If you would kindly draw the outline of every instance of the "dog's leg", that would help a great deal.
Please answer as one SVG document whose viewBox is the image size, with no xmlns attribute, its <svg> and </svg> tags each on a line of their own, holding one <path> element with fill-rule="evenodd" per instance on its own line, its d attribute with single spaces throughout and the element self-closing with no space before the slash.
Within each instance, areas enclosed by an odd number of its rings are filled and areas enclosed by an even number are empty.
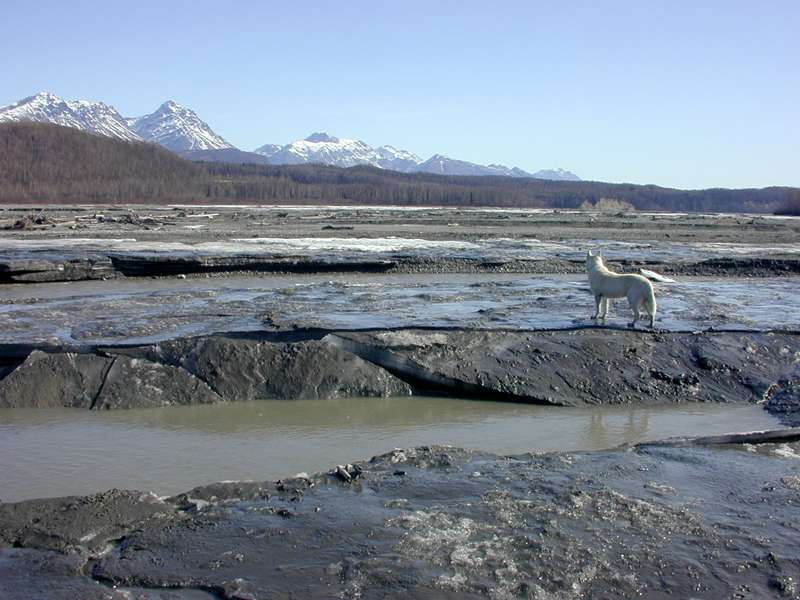
<svg viewBox="0 0 800 600">
<path fill-rule="evenodd" d="M 597 320 L 600 316 L 602 301 L 602 296 L 598 295 L 595 295 L 596 310 L 595 315 L 590 319 L 594 320 Z"/>
<path fill-rule="evenodd" d="M 602 317 L 603 321 L 605 321 L 607 317 L 609 312 L 610 302 L 610 298 L 606 297 L 604 297 L 602 301 Z"/>
<path fill-rule="evenodd" d="M 633 321 L 627 325 L 631 328 L 635 328 L 636 323 L 640 317 L 639 306 L 635 304 L 631 304 L 631 306 L 633 313 Z"/>
<path fill-rule="evenodd" d="M 646 301 L 647 310 L 650 317 L 650 328 L 655 330 L 655 324 L 654 326 L 657 310 L 656 302 L 653 294 L 649 301 Z"/>
</svg>

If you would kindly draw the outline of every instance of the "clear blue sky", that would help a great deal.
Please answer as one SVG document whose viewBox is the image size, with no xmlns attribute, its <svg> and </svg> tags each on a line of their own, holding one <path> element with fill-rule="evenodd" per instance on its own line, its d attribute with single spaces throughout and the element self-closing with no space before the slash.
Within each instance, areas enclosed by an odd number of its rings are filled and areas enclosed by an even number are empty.
<svg viewBox="0 0 800 600">
<path fill-rule="evenodd" d="M 686 188 L 800 185 L 800 0 L 774 1 L 474 2 L 468 1 L 211 2 L 97 1 L 4 2 L 0 24 L 0 104 L 5 105 L 44 89 L 63 97 L 104 100 L 128 116 L 149 113 L 167 98 L 194 108 L 217 132 L 247 151 L 265 143 L 285 143 L 318 131 L 408 149 L 425 158 L 436 152 L 480 163 L 498 162 L 531 170 L 563 166 L 585 179 L 656 184 Z"/>
</svg>

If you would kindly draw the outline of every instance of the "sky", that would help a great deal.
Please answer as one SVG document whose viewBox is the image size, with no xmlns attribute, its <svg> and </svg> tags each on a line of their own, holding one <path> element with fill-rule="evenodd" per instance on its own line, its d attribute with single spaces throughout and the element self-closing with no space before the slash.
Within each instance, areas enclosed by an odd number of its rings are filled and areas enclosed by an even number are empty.
<svg viewBox="0 0 800 600">
<path fill-rule="evenodd" d="M 566 2 L 439 0 L 307 2 L 109 1 L 98 2 L 38 0 L 34 3 L 5 2 L 0 21 L 0 106 L 46 89 L 64 98 L 101 100 L 115 106 L 125 117 L 147 114 L 169 98 L 193 108 L 214 130 L 239 148 L 250 150 L 266 143 L 288 143 L 316 131 L 407 149 L 426 159 L 435 153 L 479 163 L 501 163 L 531 171 L 562 166 L 587 180 L 654 184 L 678 188 L 800 186 L 800 1 L 649 1 Z"/>
</svg>

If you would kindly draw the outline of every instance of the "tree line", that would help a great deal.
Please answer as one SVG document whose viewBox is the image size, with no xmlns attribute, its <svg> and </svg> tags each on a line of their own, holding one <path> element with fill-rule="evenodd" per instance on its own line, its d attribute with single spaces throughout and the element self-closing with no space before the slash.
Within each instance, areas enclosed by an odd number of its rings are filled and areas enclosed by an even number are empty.
<svg viewBox="0 0 800 600">
<path fill-rule="evenodd" d="M 338 204 L 542 208 L 577 208 L 611 200 L 643 210 L 699 212 L 772 212 L 788 204 L 798 191 L 794 188 L 680 190 L 656 186 L 579 181 L 553 181 L 528 178 L 446 176 L 423 173 L 402 173 L 365 166 L 343 168 L 321 165 L 269 165 L 191 162 L 153 144 L 121 141 L 50 124 L 30 123 L 0 124 L 0 203 L 168 203 L 248 203 L 301 204 L 324 203 Z"/>
</svg>

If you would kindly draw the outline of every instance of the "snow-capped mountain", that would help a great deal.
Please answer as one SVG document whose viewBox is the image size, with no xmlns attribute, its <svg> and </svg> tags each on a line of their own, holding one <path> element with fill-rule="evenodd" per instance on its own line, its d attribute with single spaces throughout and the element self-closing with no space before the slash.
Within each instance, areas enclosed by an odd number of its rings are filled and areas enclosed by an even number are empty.
<svg viewBox="0 0 800 600">
<path fill-rule="evenodd" d="M 65 100 L 49 92 L 42 92 L 0 109 L 0 122 L 27 120 L 52 123 L 75 128 L 88 132 L 131 141 L 147 141 L 159 144 L 178 153 L 199 150 L 222 150 L 235 148 L 231 144 L 216 134 L 191 110 L 172 101 L 165 102 L 154 112 L 142 117 L 126 119 L 112 107 L 104 103 L 84 100 Z"/>
<path fill-rule="evenodd" d="M 383 168 L 405 172 L 413 171 L 422 161 L 418 156 L 408 151 L 396 148 L 389 145 L 385 145 L 374 149 L 378 156 L 377 166 Z"/>
<path fill-rule="evenodd" d="M 257 149 L 256 152 L 267 156 L 271 164 L 294 164 L 319 163 L 342 167 L 349 167 L 359 165 L 366 165 L 395 170 L 406 170 L 422 161 L 412 153 L 387 146 L 374 148 L 362 141 L 335 137 L 325 133 L 314 133 L 306 138 L 290 143 L 276 150 L 274 144 L 268 144 Z"/>
<path fill-rule="evenodd" d="M 283 146 L 278 144 L 266 144 L 259 147 L 254 150 L 254 154 L 255 153 L 262 155 L 266 157 L 271 157 L 283 148 Z"/>
<path fill-rule="evenodd" d="M 547 169 L 538 171 L 531 176 L 540 179 L 568 181 L 581 181 L 581 178 L 569 171 L 560 168 L 556 169 Z"/>
<path fill-rule="evenodd" d="M 42 92 L 21 100 L 13 104 L 0 108 L 0 122 L 23 121 L 46 122 L 79 129 L 88 132 L 131 141 L 139 141 L 143 139 L 129 127 L 126 121 L 113 107 L 101 102 L 95 102 L 84 100 L 64 100 L 48 92 Z"/>
<path fill-rule="evenodd" d="M 518 168 L 511 168 L 501 165 L 492 164 L 487 166 L 460 160 L 450 158 L 440 154 L 436 154 L 426 161 L 417 166 L 413 171 L 446 175 L 463 176 L 488 176 L 486 175 L 517 177 L 532 177 L 532 175 Z"/>
<path fill-rule="evenodd" d="M 218 135 L 192 110 L 170 100 L 163 103 L 155 112 L 141 117 L 128 119 L 128 126 L 143 139 L 156 143 L 176 152 L 183 152 L 199 150 L 214 150 L 231 149 L 235 147 Z"/>
<path fill-rule="evenodd" d="M 314 133 L 306 138 L 283 146 L 267 144 L 256 149 L 255 152 L 267 158 L 270 164 L 295 164 L 318 163 L 342 167 L 366 165 L 403 172 L 422 172 L 446 175 L 467 176 L 483 176 L 490 175 L 512 177 L 529 177 L 546 179 L 579 180 L 574 174 L 560 169 L 540 171 L 532 174 L 515 167 L 511 168 L 501 165 L 492 164 L 488 166 L 450 158 L 438 153 L 424 161 L 411 152 L 386 145 L 374 148 L 362 141 L 335 137 L 326 133 Z"/>
<path fill-rule="evenodd" d="M 192 160 L 207 160 L 238 163 L 247 162 L 278 164 L 295 164 L 318 163 L 342 167 L 365 165 L 403 172 L 421 172 L 448 175 L 527 177 L 560 180 L 581 180 L 575 174 L 562 169 L 542 170 L 532 174 L 515 167 L 511 168 L 498 164 L 481 165 L 436 154 L 425 161 L 411 152 L 390 146 L 373 147 L 360 140 L 340 138 L 324 133 L 316 133 L 287 145 L 265 144 L 252 153 L 241 151 L 213 131 L 194 111 L 171 100 L 163 103 L 155 112 L 139 117 L 126 119 L 111 106 L 104 103 L 84 100 L 65 100 L 48 92 L 41 92 L 0 109 L 0 122 L 28 120 L 53 123 L 124 140 L 153 142 L 159 144 Z"/>
</svg>

